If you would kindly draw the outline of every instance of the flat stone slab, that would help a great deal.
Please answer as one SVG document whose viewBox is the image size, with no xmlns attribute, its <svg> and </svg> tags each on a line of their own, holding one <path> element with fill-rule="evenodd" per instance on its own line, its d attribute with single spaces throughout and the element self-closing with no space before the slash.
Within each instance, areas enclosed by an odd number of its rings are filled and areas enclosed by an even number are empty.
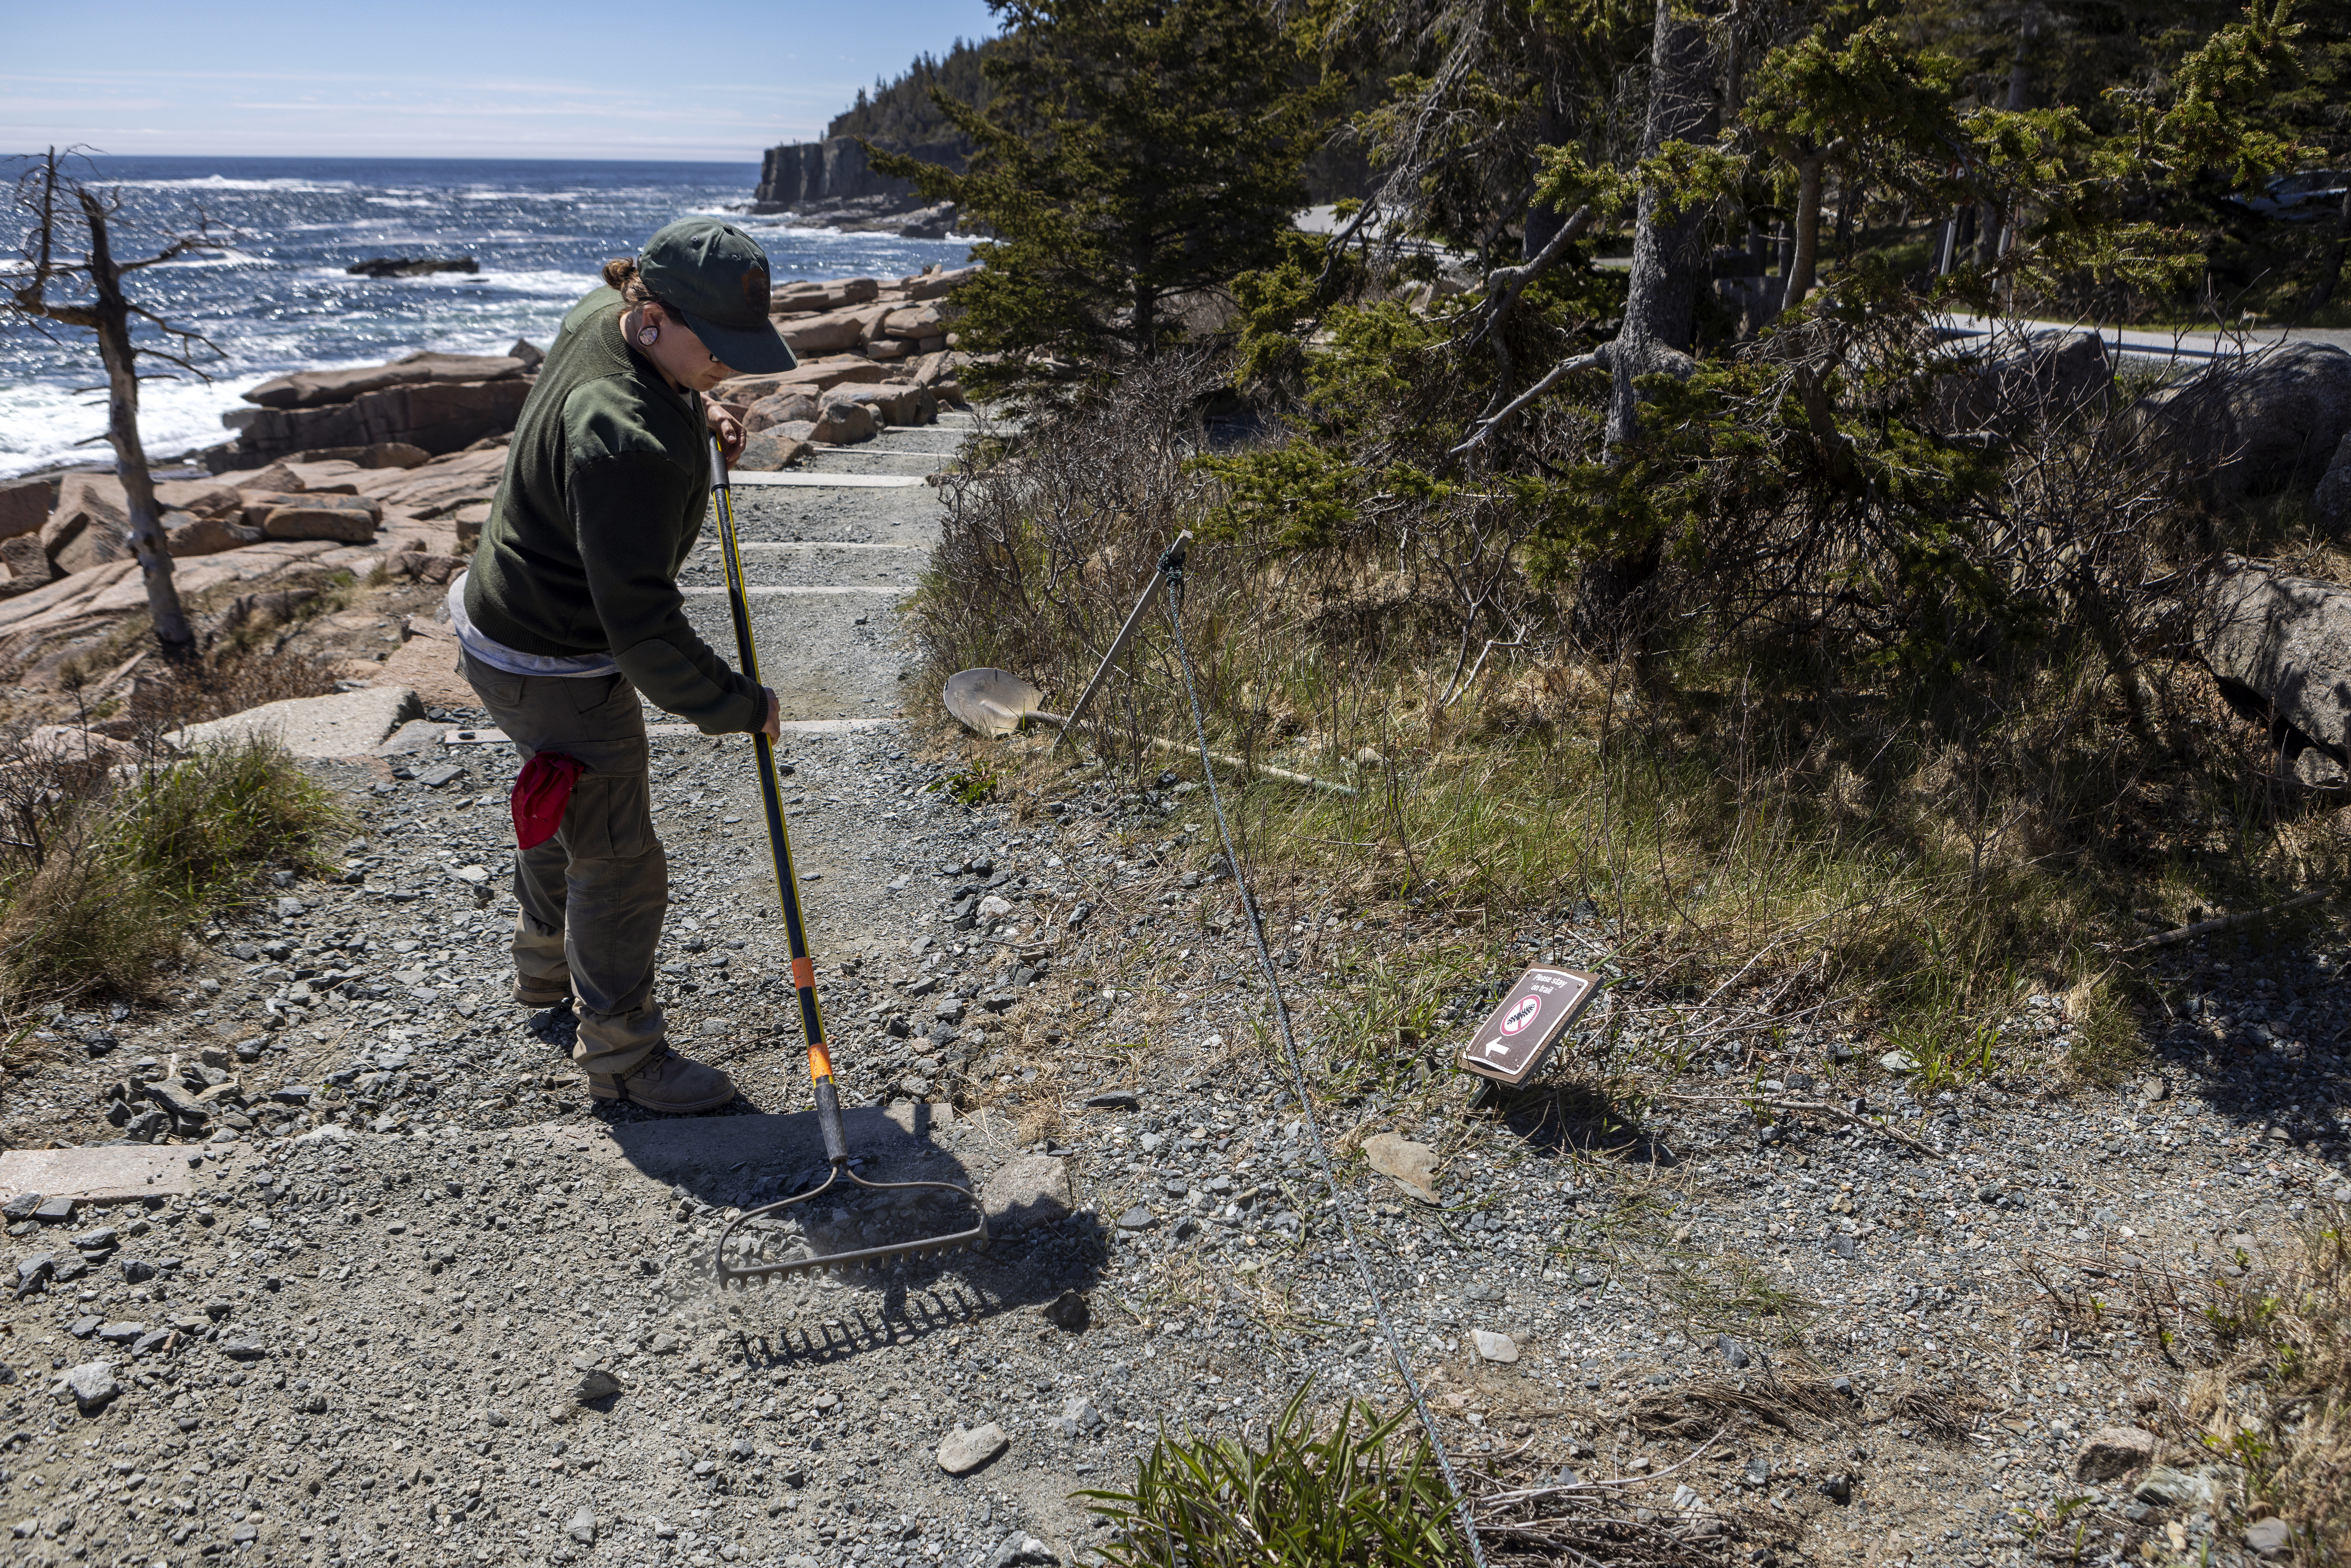
<svg viewBox="0 0 2351 1568">
<path fill-rule="evenodd" d="M 432 750 L 455 726 L 422 719 L 412 719 L 402 723 L 391 736 L 375 748 L 374 755 L 387 757 L 419 754 Z"/>
<path fill-rule="evenodd" d="M 0 1154 L 0 1193 L 39 1192 L 51 1198 L 63 1197 L 84 1203 L 108 1203 L 189 1193 L 193 1187 L 185 1148 L 123 1145 L 47 1150 L 19 1150 Z"/>
<path fill-rule="evenodd" d="M 208 745 L 233 745 L 251 739 L 272 739 L 297 758 L 340 758 L 364 756 L 375 750 L 402 723 L 423 716 L 416 691 L 406 686 L 381 686 L 268 704 L 230 716 L 187 727 L 169 737 L 172 745 L 183 750 Z"/>
<path fill-rule="evenodd" d="M 1064 1160 L 1049 1155 L 1031 1155 L 1015 1157 L 990 1176 L 982 1193 L 982 1204 L 992 1223 L 1014 1231 L 1055 1222 L 1074 1211 L 1076 1206 Z"/>
<path fill-rule="evenodd" d="M 1370 1137 L 1364 1145 L 1368 1163 L 1414 1197 L 1429 1203 L 1437 1203 L 1436 1179 L 1437 1154 L 1430 1146 L 1401 1138 L 1391 1133 L 1382 1133 Z"/>
<path fill-rule="evenodd" d="M 859 732 L 890 728 L 902 722 L 896 719 L 858 719 L 854 718 L 784 720 L 780 727 L 785 734 L 818 735 Z M 467 729 L 452 729 L 441 737 L 444 745 L 454 747 L 484 745 L 505 745 L 509 741 L 504 731 L 486 727 Z M 647 725 L 647 735 L 652 737 L 703 737 L 703 731 L 688 723 L 655 723 Z"/>
<path fill-rule="evenodd" d="M 718 1207 L 743 1202 L 747 1184 L 772 1176 L 821 1176 L 828 1162 L 813 1110 L 790 1113 L 686 1117 L 586 1128 L 556 1124 L 515 1129 L 515 1137 L 545 1140 L 559 1153 L 616 1164 L 664 1186 L 683 1187 Z M 958 1157 L 931 1138 L 912 1134 L 879 1107 L 850 1107 L 843 1110 L 844 1128 L 858 1173 L 873 1181 L 939 1180 L 970 1187 L 974 1180 Z"/>
<path fill-rule="evenodd" d="M 1520 1347 L 1510 1334 L 1484 1330 L 1473 1330 L 1472 1336 L 1479 1357 L 1488 1362 L 1506 1364 L 1517 1362 L 1520 1357 Z"/>
<path fill-rule="evenodd" d="M 898 585 L 814 586 L 790 585 L 746 585 L 745 593 L 750 597 L 866 596 L 871 595 L 893 596 L 914 591 L 916 584 Z M 683 598 L 726 598 L 729 590 L 720 587 L 686 587 L 677 590 Z"/>
<path fill-rule="evenodd" d="M 730 482 L 737 486 L 768 486 L 805 487 L 888 488 L 919 486 L 926 482 L 925 476 L 852 474 L 819 474 L 800 472 L 738 472 L 730 475 Z"/>
<path fill-rule="evenodd" d="M 910 1136 L 927 1137 L 933 1133 L 952 1128 L 956 1124 L 956 1113 L 951 1104 L 901 1100 L 890 1102 L 883 1113 L 890 1122 Z"/>
</svg>

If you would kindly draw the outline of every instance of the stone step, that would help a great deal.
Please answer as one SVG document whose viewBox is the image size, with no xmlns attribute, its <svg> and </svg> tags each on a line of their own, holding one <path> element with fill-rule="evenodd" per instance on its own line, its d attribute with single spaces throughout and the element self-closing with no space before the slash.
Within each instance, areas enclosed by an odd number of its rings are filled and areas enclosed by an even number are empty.
<svg viewBox="0 0 2351 1568">
<path fill-rule="evenodd" d="M 922 475 L 937 471 L 950 460 L 952 454 L 855 447 L 816 448 L 794 472 L 826 473 L 898 473 Z"/>
<path fill-rule="evenodd" d="M 843 719 L 885 716 L 895 710 L 911 688 L 899 675 L 912 667 L 902 651 L 892 646 L 897 619 L 888 604 L 903 589 L 813 593 L 752 592 L 748 604 L 763 683 L 777 690 L 786 720 Z M 684 599 L 684 612 L 699 634 L 732 664 L 737 647 L 728 601 L 723 589 L 691 592 Z"/>
<path fill-rule="evenodd" d="M 917 585 L 911 583 L 864 585 L 827 585 L 746 583 L 747 596 L 829 596 L 859 595 L 881 597 L 893 597 L 912 591 Z M 682 586 L 679 591 L 682 596 L 689 600 L 706 597 L 724 598 L 729 591 L 722 584 L 715 586 Z"/>
<path fill-rule="evenodd" d="M 738 546 L 744 552 L 770 551 L 867 550 L 909 552 L 926 552 L 930 547 L 928 543 L 896 542 L 802 540 L 738 540 Z"/>
<path fill-rule="evenodd" d="M 905 475 L 897 474 L 789 470 L 765 473 L 740 473 L 731 476 L 735 486 L 750 488 L 775 487 L 850 488 L 860 487 L 892 488 L 923 486 L 925 477 L 920 474 Z"/>
<path fill-rule="evenodd" d="M 744 576 L 750 584 L 831 585 L 862 588 L 912 584 L 927 559 L 930 545 L 917 542 L 852 544 L 752 540 L 740 543 Z M 726 566 L 714 543 L 701 548 L 689 559 L 679 581 L 684 591 L 724 589 Z"/>
</svg>

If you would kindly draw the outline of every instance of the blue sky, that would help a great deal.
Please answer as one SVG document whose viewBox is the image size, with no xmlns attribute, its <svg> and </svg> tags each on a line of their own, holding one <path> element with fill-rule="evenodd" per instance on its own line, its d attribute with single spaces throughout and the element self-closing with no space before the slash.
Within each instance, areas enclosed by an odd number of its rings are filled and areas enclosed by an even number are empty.
<svg viewBox="0 0 2351 1568">
<path fill-rule="evenodd" d="M 77 143 L 123 155 L 581 158 L 747 161 L 777 142 L 811 138 L 875 78 L 897 75 L 917 54 L 995 31 L 985 0 L 890 0 L 890 4 L 706 6 L 575 0 L 561 5 L 430 0 L 390 5 L 130 0 L 100 7 L 9 0 L 0 9 L 9 45 L 0 63 L 0 154 Z"/>
</svg>

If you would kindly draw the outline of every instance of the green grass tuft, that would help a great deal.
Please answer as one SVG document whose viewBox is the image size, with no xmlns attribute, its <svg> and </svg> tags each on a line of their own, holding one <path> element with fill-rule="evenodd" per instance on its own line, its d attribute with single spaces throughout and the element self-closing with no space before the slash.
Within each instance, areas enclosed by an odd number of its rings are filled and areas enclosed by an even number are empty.
<svg viewBox="0 0 2351 1568">
<path fill-rule="evenodd" d="M 92 762 L 30 753 L 0 767 L 0 1001 L 12 1012 L 93 994 L 144 995 L 179 956 L 186 926 L 235 904 L 272 869 L 317 870 L 316 841 L 345 825 L 342 810 L 280 748 L 248 744 L 110 771 Z"/>
<path fill-rule="evenodd" d="M 1162 1436 L 1140 1463 L 1133 1490 L 1076 1493 L 1122 1529 L 1102 1554 L 1119 1568 L 1336 1568 L 1357 1564 L 1398 1568 L 1434 1568 L 1464 1563 L 1467 1554 L 1449 1517 L 1450 1497 L 1424 1440 L 1405 1429 L 1410 1410 L 1382 1419 L 1370 1407 L 1350 1401 L 1328 1427 L 1319 1429 L 1305 1410 L 1311 1384 L 1294 1395 L 1260 1444 L 1246 1438 Z"/>
</svg>

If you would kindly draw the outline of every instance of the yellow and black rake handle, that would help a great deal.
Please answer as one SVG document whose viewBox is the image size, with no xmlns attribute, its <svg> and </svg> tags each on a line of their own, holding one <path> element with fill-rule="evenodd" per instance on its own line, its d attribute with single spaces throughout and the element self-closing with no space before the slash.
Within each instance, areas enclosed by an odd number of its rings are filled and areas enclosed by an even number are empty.
<svg viewBox="0 0 2351 1568">
<path fill-rule="evenodd" d="M 772 1261 L 729 1264 L 727 1245 L 748 1221 L 818 1199 L 846 1177 L 852 1186 L 910 1198 L 947 1192 L 966 1202 L 974 1202 L 968 1190 L 950 1183 L 871 1184 L 848 1167 L 851 1159 L 831 1062 L 771 743 L 763 730 L 753 736 L 763 807 L 788 942 L 792 980 L 807 1051 L 815 1106 L 831 1176 L 813 1191 L 744 1213 L 721 1237 L 716 1261 L 720 1282 L 741 1284 L 809 1269 L 868 1267 L 903 1256 L 987 1242 L 987 1231 L 984 1212 L 972 1229 L 938 1237 Z M 713 441 L 714 492 L 730 608 L 741 670 L 756 685 L 760 677 L 732 504 L 732 492 L 722 450 Z"/>
<path fill-rule="evenodd" d="M 788 941 L 791 972 L 827 1157 L 837 1167 L 849 1157 L 797 880 L 771 742 L 763 730 L 753 736 L 763 807 Z M 761 682 L 731 501 L 731 490 L 722 454 L 714 441 L 715 493 L 730 608 L 741 670 L 755 685 Z"/>
</svg>

